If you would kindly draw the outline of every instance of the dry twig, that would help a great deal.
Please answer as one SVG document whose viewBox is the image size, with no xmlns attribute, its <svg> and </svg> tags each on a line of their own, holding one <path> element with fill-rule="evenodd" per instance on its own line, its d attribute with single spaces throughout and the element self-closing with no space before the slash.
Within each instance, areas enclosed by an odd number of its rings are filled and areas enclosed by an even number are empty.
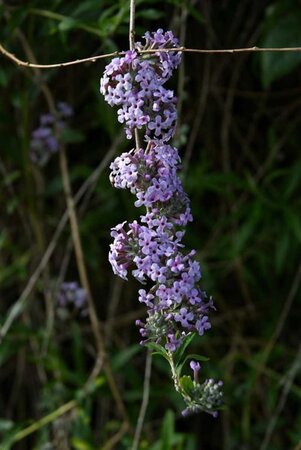
<svg viewBox="0 0 301 450">
<path fill-rule="evenodd" d="M 301 52 L 301 47 L 290 47 L 268 48 L 253 46 L 254 47 L 243 48 L 221 49 L 203 49 L 179 47 L 175 48 L 165 48 L 157 49 L 139 50 L 138 54 L 149 54 L 159 52 L 179 52 L 214 55 L 217 54 L 232 54 L 245 53 L 268 52 Z M 42 64 L 32 63 L 20 59 L 4 48 L 2 44 L 0 44 L 0 53 L 18 65 L 22 67 L 42 69 L 61 68 L 84 63 L 94 63 L 100 59 L 110 58 L 124 55 L 125 51 L 118 52 L 118 51 L 101 55 L 59 63 L 49 64 Z"/>
</svg>

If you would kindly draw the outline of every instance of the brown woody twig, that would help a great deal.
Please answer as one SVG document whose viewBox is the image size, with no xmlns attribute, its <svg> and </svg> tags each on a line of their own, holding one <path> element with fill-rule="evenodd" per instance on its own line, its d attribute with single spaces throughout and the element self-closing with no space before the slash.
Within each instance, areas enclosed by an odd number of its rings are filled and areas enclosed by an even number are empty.
<svg viewBox="0 0 301 450">
<path fill-rule="evenodd" d="M 179 47 L 173 48 L 150 49 L 146 50 L 137 50 L 137 53 L 142 54 L 149 54 L 159 52 L 179 52 L 203 54 L 213 55 L 216 54 L 234 54 L 243 53 L 266 52 L 301 52 L 301 47 L 292 47 L 270 48 L 265 48 L 254 46 L 253 47 L 228 49 L 203 49 Z M 125 51 L 118 52 L 118 51 L 101 55 L 59 63 L 51 64 L 39 64 L 21 60 L 12 53 L 7 50 L 0 44 L 0 52 L 7 58 L 13 61 L 19 66 L 31 68 L 43 69 L 60 68 L 89 62 L 93 63 L 100 59 L 115 57 L 124 55 Z"/>
</svg>

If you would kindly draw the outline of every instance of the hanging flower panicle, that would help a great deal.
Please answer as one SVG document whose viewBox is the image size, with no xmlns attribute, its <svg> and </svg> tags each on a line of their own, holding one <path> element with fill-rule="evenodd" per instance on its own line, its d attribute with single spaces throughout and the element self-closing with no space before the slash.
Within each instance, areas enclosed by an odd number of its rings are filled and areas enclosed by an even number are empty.
<svg viewBox="0 0 301 450">
<path fill-rule="evenodd" d="M 166 32 L 160 29 L 153 33 L 147 32 L 144 36 L 145 43 L 137 42 L 133 51 L 126 51 L 122 57 L 114 58 L 106 67 L 100 83 L 100 90 L 110 106 L 118 106 L 118 121 L 125 124 L 126 138 L 131 139 L 136 128 L 144 138 L 145 146 L 133 149 L 117 157 L 110 165 L 110 180 L 113 186 L 120 189 L 129 189 L 136 199 L 135 207 L 146 207 L 146 213 L 140 216 L 140 220 L 131 223 L 123 222 L 112 229 L 113 242 L 110 246 L 109 259 L 115 274 L 126 280 L 129 273 L 146 287 L 139 290 L 139 301 L 147 306 L 147 317 L 145 322 L 137 321 L 144 344 L 152 343 L 162 346 L 170 361 L 186 339 L 194 333 L 202 335 L 211 328 L 208 312 L 213 308 L 213 302 L 200 287 L 201 272 L 199 263 L 195 259 L 195 250 L 185 251 L 182 240 L 185 233 L 184 227 L 192 220 L 189 200 L 183 189 L 178 170 L 181 162 L 177 149 L 167 143 L 174 134 L 176 125 L 176 99 L 173 92 L 163 86 L 181 62 L 181 52 L 162 51 L 166 48 L 179 48 L 179 43 L 170 30 Z M 221 384 L 208 379 L 201 386 L 195 377 L 199 369 L 196 362 L 194 368 L 194 382 L 190 377 L 184 376 L 182 382 L 175 383 L 177 390 L 182 394 L 187 406 L 183 414 L 204 410 L 214 415 L 221 398 Z M 179 375 L 173 369 L 173 379 Z"/>
</svg>

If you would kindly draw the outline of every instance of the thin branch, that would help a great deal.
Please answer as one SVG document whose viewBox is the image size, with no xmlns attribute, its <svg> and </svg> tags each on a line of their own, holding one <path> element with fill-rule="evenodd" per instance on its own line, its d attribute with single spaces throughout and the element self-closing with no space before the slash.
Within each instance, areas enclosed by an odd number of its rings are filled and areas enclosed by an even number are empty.
<svg viewBox="0 0 301 450">
<path fill-rule="evenodd" d="M 87 298 L 88 310 L 92 327 L 98 350 L 100 353 L 104 353 L 103 339 L 101 334 L 100 327 L 95 308 L 87 273 L 79 230 L 79 225 L 76 212 L 71 187 L 66 152 L 65 148 L 63 145 L 60 150 L 60 165 L 67 206 L 73 243 L 76 256 L 77 265 L 82 287 L 85 289 Z"/>
<path fill-rule="evenodd" d="M 134 0 L 130 0 L 130 14 L 129 33 L 129 40 L 130 50 L 134 50 L 135 42 L 135 19 L 136 1 Z"/>
<path fill-rule="evenodd" d="M 78 400 L 72 399 L 74 400 L 69 401 L 50 413 L 35 422 L 27 427 L 17 432 L 13 438 L 13 443 L 18 442 L 35 432 L 49 424 L 53 422 L 60 417 L 73 410 L 77 408 L 78 404 Z M 119 440 L 128 429 L 128 424 L 124 421 L 121 426 L 120 431 L 116 435 L 111 438 L 109 442 L 111 445 L 106 444 L 105 448 L 108 450 L 112 448 L 115 443 Z M 88 388 L 92 381 L 88 381 L 80 393 L 81 394 L 89 395 L 89 391 Z"/>
<path fill-rule="evenodd" d="M 116 444 L 119 442 L 127 430 L 126 424 L 124 422 L 116 434 L 109 439 L 106 443 L 101 446 L 100 450 L 111 450 L 115 448 L 116 448 Z"/>
<path fill-rule="evenodd" d="M 12 441 L 17 442 L 23 439 L 29 435 L 37 431 L 41 428 L 52 422 L 59 417 L 65 414 L 76 407 L 78 403 L 74 400 L 71 400 L 46 416 L 37 421 L 26 428 L 17 432 Z"/>
<path fill-rule="evenodd" d="M 110 302 L 108 303 L 107 314 L 106 322 L 105 333 L 106 346 L 109 347 L 111 341 L 112 333 L 114 325 L 114 321 L 116 317 L 116 311 L 123 292 L 124 286 L 124 281 L 119 278 L 116 280 L 114 280 L 114 284 L 113 288 Z"/>
<path fill-rule="evenodd" d="M 130 0 L 130 12 L 129 33 L 129 42 L 130 50 L 134 50 L 135 46 L 135 26 L 136 6 L 136 0 Z M 135 146 L 137 150 L 141 147 L 140 142 L 139 133 L 137 128 L 135 128 L 134 131 Z"/>
<path fill-rule="evenodd" d="M 47 265 L 58 243 L 60 237 L 68 221 L 68 212 L 65 211 L 60 220 L 44 254 L 20 296 L 16 301 L 10 311 L 3 325 L 0 329 L 0 343 L 7 333 L 15 320 L 17 319 L 24 309 L 31 293 L 35 285 L 39 279 L 44 269 Z M 111 147 L 98 166 L 80 188 L 74 197 L 74 202 L 76 206 L 88 190 L 91 185 L 95 184 L 100 176 L 111 160 L 121 140 L 121 135 L 119 135 L 113 143 Z"/>
<path fill-rule="evenodd" d="M 98 55 L 94 57 L 90 57 L 61 63 L 49 64 L 42 64 L 30 63 L 26 61 L 21 60 L 12 53 L 8 52 L 0 43 L 0 52 L 9 59 L 16 63 L 19 66 L 31 68 L 43 69 L 58 68 L 63 67 L 90 62 L 96 62 L 96 60 L 109 57 L 117 56 L 120 54 L 124 54 L 124 52 L 114 52 L 103 55 Z"/>
<path fill-rule="evenodd" d="M 131 450 L 137 450 L 139 445 L 145 416 L 149 399 L 150 386 L 151 372 L 152 356 L 151 351 L 152 350 L 148 349 L 146 358 L 145 369 L 144 381 L 143 390 L 143 396 L 136 427 L 132 448 Z"/>
<path fill-rule="evenodd" d="M 291 309 L 293 303 L 299 290 L 301 282 L 301 262 L 300 262 L 291 286 L 290 290 L 286 299 L 278 321 L 276 327 L 263 352 L 263 358 L 261 362 L 262 366 L 266 363 L 272 350 L 280 335 L 283 329 L 283 327 Z"/>
<path fill-rule="evenodd" d="M 294 448 L 293 450 L 301 450 L 301 439 Z"/>
<path fill-rule="evenodd" d="M 118 410 L 120 414 L 124 419 L 125 423 L 129 425 L 127 413 L 120 393 L 111 369 L 105 347 L 104 339 L 96 311 L 88 277 L 79 230 L 79 225 L 75 208 L 69 175 L 66 152 L 64 146 L 61 146 L 60 153 L 60 163 L 67 206 L 70 223 L 71 232 L 81 283 L 86 292 L 87 297 L 88 311 L 97 347 L 98 357 L 101 362 L 100 369 L 103 364 L 104 371 Z"/>
<path fill-rule="evenodd" d="M 203 49 L 179 47 L 175 48 L 147 49 L 149 50 L 135 50 L 140 54 L 149 54 L 159 52 L 180 52 L 212 55 L 217 54 L 232 54 L 243 53 L 266 52 L 301 52 L 301 47 L 292 47 L 270 48 L 265 48 L 254 46 L 253 47 L 228 49 Z M 7 50 L 0 44 L 0 52 L 7 58 L 11 60 L 19 66 L 23 67 L 43 69 L 60 68 L 89 62 L 94 64 L 98 59 L 110 58 L 117 56 L 121 56 L 126 53 L 123 51 L 109 53 L 65 62 L 52 64 L 37 64 L 22 60 L 17 57 L 12 53 Z"/>
<path fill-rule="evenodd" d="M 265 450 L 268 448 L 271 438 L 279 417 L 285 405 L 287 397 L 290 391 L 295 377 L 301 366 L 301 344 L 299 346 L 296 357 L 290 369 L 287 374 L 287 378 L 285 383 L 275 411 L 267 427 L 265 435 L 260 450 Z"/>
<path fill-rule="evenodd" d="M 103 367 L 105 374 L 119 413 L 124 418 L 124 422 L 129 426 L 128 416 L 120 393 L 111 369 L 107 353 L 106 352 L 104 339 L 97 315 L 91 290 L 85 262 L 75 204 L 72 192 L 71 183 L 69 173 L 65 145 L 61 145 L 59 153 L 60 166 L 68 214 L 78 270 L 81 283 L 86 292 L 88 309 L 89 316 L 98 354 L 96 359 L 102 362 L 94 366 L 99 368 L 99 371 Z M 46 83 L 42 81 L 41 88 L 51 114 L 56 117 L 57 113 L 53 96 L 51 91 Z M 18 32 L 27 56 L 29 60 L 35 61 L 35 56 L 22 32 Z M 40 70 L 36 68 L 33 70 L 37 77 L 40 78 Z M 58 133 L 57 128 L 54 132 Z"/>
<path fill-rule="evenodd" d="M 167 352 L 168 356 L 168 360 L 172 374 L 172 378 L 174 383 L 175 390 L 180 394 L 186 403 L 190 403 L 191 399 L 182 387 L 180 381 L 179 376 L 177 372 L 176 367 L 174 360 L 173 353 L 170 351 Z"/>
</svg>

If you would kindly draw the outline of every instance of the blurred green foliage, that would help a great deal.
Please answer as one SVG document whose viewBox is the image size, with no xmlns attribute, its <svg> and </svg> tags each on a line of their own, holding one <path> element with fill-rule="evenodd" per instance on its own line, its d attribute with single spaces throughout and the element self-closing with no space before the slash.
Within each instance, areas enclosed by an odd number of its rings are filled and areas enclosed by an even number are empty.
<svg viewBox="0 0 301 450">
<path fill-rule="evenodd" d="M 300 339 L 301 220 L 300 105 L 300 52 L 204 56 L 187 54 L 178 78 L 171 81 L 171 87 L 177 89 L 181 111 L 177 137 L 183 161 L 183 180 L 192 202 L 194 221 L 187 232 L 186 245 L 196 249 L 203 268 L 203 287 L 214 297 L 217 310 L 213 315 L 213 328 L 207 335 L 194 341 L 191 352 L 209 356 L 210 361 L 203 365 L 204 375 L 224 379 L 227 409 L 215 420 L 205 414 L 185 419 L 180 417 L 181 403 L 172 386 L 168 366 L 164 360 L 154 355 L 148 410 L 139 449 L 162 450 L 254 450 L 298 450 L 301 444 L 300 369 L 294 372 Z M 65 133 L 72 184 L 74 193 L 86 182 L 113 145 L 118 153 L 129 147 L 128 141 L 121 139 L 115 111 L 105 104 L 98 91 L 99 80 L 106 61 L 37 72 L 18 67 L 1 56 L 0 77 L 1 100 L 0 109 L 0 194 L 1 208 L 0 251 L 0 321 L 4 324 L 14 304 L 20 313 L 0 345 L 1 414 L 0 423 L 0 449 L 102 449 L 120 431 L 121 423 L 105 376 L 101 372 L 85 392 L 83 388 L 93 368 L 95 354 L 89 321 L 72 310 L 57 308 L 52 289 L 61 280 L 79 280 L 68 225 L 57 240 L 54 253 L 24 303 L 17 301 L 40 261 L 66 208 L 57 155 L 43 169 L 33 165 L 29 157 L 30 134 L 37 126 L 40 115 L 48 111 L 41 89 L 43 82 L 47 83 L 55 99 L 68 102 L 76 111 L 69 130 Z M 137 301 L 138 286 L 131 281 L 125 285 L 113 276 L 107 260 L 110 226 L 139 215 L 128 192 L 117 192 L 109 184 L 107 167 L 95 183 L 91 181 L 86 194 L 77 204 L 85 256 L 99 317 L 105 328 L 109 356 L 133 429 L 136 424 L 142 397 L 145 349 L 137 344 L 140 339 L 134 321 L 146 314 Z M 62 62 L 128 48 L 129 0 L 94 0 L 67 2 L 59 0 L 1 0 L 0 5 L 0 43 L 23 60 L 35 58 L 40 64 Z M 301 6 L 298 0 L 259 1 L 255 2 L 226 0 L 222 2 L 137 0 L 137 36 L 150 29 L 171 28 L 187 47 L 206 48 L 231 48 L 257 45 L 272 47 L 301 46 Z M 126 431 L 112 448 L 131 449 L 133 435 Z M 61 415 L 59 408 L 74 401 L 76 406 Z M 22 438 L 23 430 L 31 426 L 34 430 Z M 49 422 L 41 425 L 39 420 L 50 416 Z"/>
</svg>

